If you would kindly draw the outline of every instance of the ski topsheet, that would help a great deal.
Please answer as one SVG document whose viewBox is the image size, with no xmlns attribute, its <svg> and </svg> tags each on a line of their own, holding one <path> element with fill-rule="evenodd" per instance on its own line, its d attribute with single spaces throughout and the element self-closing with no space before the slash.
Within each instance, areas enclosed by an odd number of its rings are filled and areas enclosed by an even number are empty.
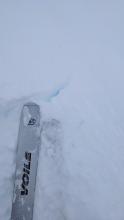
<svg viewBox="0 0 124 220">
<path fill-rule="evenodd" d="M 15 184 L 14 189 L 13 203 L 12 206 L 11 220 L 32 220 L 33 218 L 33 210 L 34 202 L 35 190 L 36 180 L 38 161 L 39 151 L 39 147 L 41 142 L 40 137 L 40 108 L 37 104 L 33 103 L 28 103 L 23 106 L 23 108 L 21 114 L 19 131 L 18 138 L 16 166 Z"/>
</svg>

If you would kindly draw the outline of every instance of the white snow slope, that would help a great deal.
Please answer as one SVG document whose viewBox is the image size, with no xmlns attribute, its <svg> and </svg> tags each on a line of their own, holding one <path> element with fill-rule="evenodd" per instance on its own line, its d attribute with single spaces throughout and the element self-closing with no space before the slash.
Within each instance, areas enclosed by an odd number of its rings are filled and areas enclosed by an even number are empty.
<svg viewBox="0 0 124 220">
<path fill-rule="evenodd" d="M 124 32 L 123 28 L 124 14 L 124 4 L 122 0 L 86 1 L 75 0 L 51 1 L 50 0 L 44 1 L 13 1 L 0 1 L 0 169 L 0 220 L 10 220 L 12 203 L 13 189 L 13 178 L 15 171 L 16 150 L 19 122 L 21 108 L 26 101 L 33 101 L 37 103 L 41 106 L 42 119 L 42 131 L 41 136 L 42 140 L 39 158 L 39 162 L 33 220 L 124 220 L 124 105 L 123 101 L 124 87 Z"/>
</svg>

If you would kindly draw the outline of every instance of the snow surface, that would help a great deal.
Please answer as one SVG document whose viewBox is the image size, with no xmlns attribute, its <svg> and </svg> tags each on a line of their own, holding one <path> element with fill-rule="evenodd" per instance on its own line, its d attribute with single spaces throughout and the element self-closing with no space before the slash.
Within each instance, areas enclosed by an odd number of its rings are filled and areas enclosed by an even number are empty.
<svg viewBox="0 0 124 220">
<path fill-rule="evenodd" d="M 124 220 L 124 106 L 123 102 L 124 86 L 124 32 L 123 28 L 124 14 L 124 4 L 122 0 L 86 1 L 76 0 L 48 1 L 15 1 L 0 1 L 0 104 L 0 193 L 0 220 L 10 220 L 13 191 L 13 179 L 15 171 L 16 148 L 20 114 L 23 104 L 28 101 L 33 101 L 37 103 L 41 106 L 42 119 L 42 131 L 41 135 L 42 141 L 40 152 L 34 212 L 34 220 Z"/>
</svg>

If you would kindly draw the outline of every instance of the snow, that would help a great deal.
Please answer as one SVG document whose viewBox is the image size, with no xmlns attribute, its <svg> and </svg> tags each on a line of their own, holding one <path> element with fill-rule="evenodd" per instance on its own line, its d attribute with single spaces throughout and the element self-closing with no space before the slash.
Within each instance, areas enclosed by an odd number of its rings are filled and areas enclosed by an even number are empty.
<svg viewBox="0 0 124 220">
<path fill-rule="evenodd" d="M 30 101 L 35 102 L 40 105 L 42 117 L 42 129 L 41 136 L 42 142 L 40 151 L 34 211 L 34 220 L 124 220 L 124 174 L 123 170 L 124 164 L 124 107 L 123 100 L 124 88 L 123 84 L 124 80 L 124 45 L 123 40 L 124 36 L 123 25 L 124 16 L 123 12 L 124 4 L 122 0 L 86 1 L 75 0 L 51 1 L 17 1 L 0 1 L 0 24 L 1 28 L 0 41 L 0 165 L 1 169 L 0 174 L 0 219 L 6 220 L 10 219 L 13 193 L 13 185 L 15 169 L 16 149 L 20 114 L 23 104 Z"/>
</svg>

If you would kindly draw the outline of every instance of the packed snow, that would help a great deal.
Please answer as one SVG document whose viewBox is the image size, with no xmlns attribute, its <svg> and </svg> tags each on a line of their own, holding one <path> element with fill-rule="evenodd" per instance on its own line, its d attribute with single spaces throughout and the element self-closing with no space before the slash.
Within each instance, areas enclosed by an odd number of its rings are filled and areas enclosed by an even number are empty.
<svg viewBox="0 0 124 220">
<path fill-rule="evenodd" d="M 124 4 L 122 0 L 86 1 L 75 0 L 51 1 L 50 0 L 44 1 L 0 1 L 0 90 L 0 189 L 0 220 L 10 220 L 11 214 L 14 182 L 14 178 L 16 163 L 16 153 L 20 114 L 24 103 L 32 101 L 40 105 L 41 111 L 41 143 L 35 197 L 33 220 L 124 220 L 124 105 L 123 101 L 124 87 L 124 32 L 123 28 L 124 14 Z"/>
</svg>

